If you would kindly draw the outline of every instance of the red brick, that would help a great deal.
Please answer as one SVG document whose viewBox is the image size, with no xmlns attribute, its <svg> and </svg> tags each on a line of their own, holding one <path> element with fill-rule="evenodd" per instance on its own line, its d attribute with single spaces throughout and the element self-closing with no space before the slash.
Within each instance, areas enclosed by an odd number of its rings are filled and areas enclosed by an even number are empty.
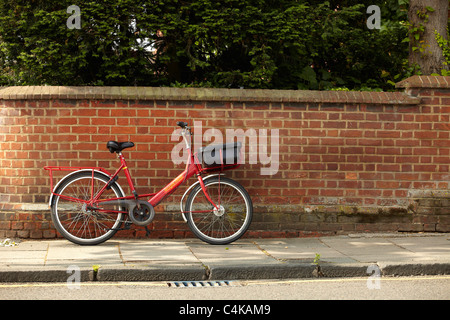
<svg viewBox="0 0 450 320">
<path fill-rule="evenodd" d="M 17 221 L 13 221 L 12 220 L 10 229 L 13 230 L 23 230 L 24 228 L 24 223 L 22 222 Z"/>
<path fill-rule="evenodd" d="M 224 129 L 280 129 L 280 168 L 275 176 L 260 176 L 260 164 L 246 163 L 239 169 L 228 174 L 247 187 L 255 203 L 269 208 L 290 205 L 298 206 L 298 216 L 311 198 L 329 214 L 338 210 L 338 204 L 373 208 L 407 202 L 409 188 L 438 190 L 448 188 L 448 163 L 450 155 L 450 140 L 448 88 L 421 88 L 408 90 L 423 97 L 421 102 L 402 93 L 330 92 L 293 92 L 287 96 L 293 102 L 283 102 L 283 96 L 275 92 L 272 98 L 267 90 L 267 103 L 258 95 L 257 103 L 220 100 L 211 103 L 195 99 L 195 89 L 183 90 L 161 88 L 160 92 L 171 99 L 142 100 L 130 99 L 129 91 L 124 97 L 104 87 L 109 98 L 119 96 L 118 100 L 66 100 L 71 94 L 66 92 L 61 99 L 50 102 L 41 99 L 25 101 L 0 100 L 0 118 L 7 127 L 0 129 L 0 193 L 1 207 L 19 210 L 23 201 L 43 203 L 48 199 L 48 179 L 42 169 L 44 165 L 104 166 L 111 171 L 119 164 L 104 146 L 108 140 L 135 141 L 136 147 L 125 151 L 132 174 L 140 189 L 158 190 L 184 169 L 184 165 L 174 166 L 170 156 L 173 147 L 182 140 L 170 141 L 177 120 L 202 120 L 203 131 L 213 127 L 219 128 L 225 135 Z M 325 223 L 324 216 L 321 222 L 290 226 L 286 224 L 255 224 L 260 230 L 254 230 L 248 235 L 289 237 L 301 236 L 303 232 L 327 231 L 325 232 L 396 229 L 395 224 Z M 54 229 L 47 224 L 42 213 L 19 213 L 7 216 L 0 211 L 0 234 L 50 238 L 56 236 Z M 179 220 L 167 220 L 165 215 L 159 219 L 155 218 L 155 232 L 151 237 L 192 237 L 187 225 Z M 119 232 L 117 236 L 145 237 L 143 229 L 139 228 L 134 231 Z M 174 195 L 164 202 L 176 207 L 185 186 Z M 414 85 L 425 83 L 419 76 L 411 80 Z M 426 86 L 441 86 L 434 77 Z M 119 181 L 126 190 L 126 179 L 121 175 Z M 221 92 L 218 97 L 227 99 L 233 96 Z M 153 89 L 146 89 L 146 93 L 154 99 Z M 245 99 L 250 99 L 252 91 L 245 91 Z M 445 230 L 448 220 L 440 223 Z M 175 92 L 182 94 L 177 101 Z M 158 205 L 158 212 L 166 210 Z M 404 224 L 403 228 L 415 228 Z M 182 100 L 183 96 L 192 100 Z"/>
</svg>

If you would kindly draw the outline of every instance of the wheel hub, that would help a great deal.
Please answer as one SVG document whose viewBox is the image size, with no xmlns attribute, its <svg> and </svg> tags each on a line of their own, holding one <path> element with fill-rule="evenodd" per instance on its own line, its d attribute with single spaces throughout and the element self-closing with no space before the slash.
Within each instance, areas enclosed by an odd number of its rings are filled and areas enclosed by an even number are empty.
<svg viewBox="0 0 450 320">
<path fill-rule="evenodd" d="M 225 209 L 221 204 L 218 209 L 216 208 L 213 209 L 213 213 L 217 216 L 220 217 L 224 215 L 225 213 Z"/>
<path fill-rule="evenodd" d="M 89 208 L 88 210 L 88 205 L 89 204 L 85 203 L 81 206 L 83 207 L 81 208 L 83 213 L 86 214 L 91 214 L 92 212 Z"/>
</svg>

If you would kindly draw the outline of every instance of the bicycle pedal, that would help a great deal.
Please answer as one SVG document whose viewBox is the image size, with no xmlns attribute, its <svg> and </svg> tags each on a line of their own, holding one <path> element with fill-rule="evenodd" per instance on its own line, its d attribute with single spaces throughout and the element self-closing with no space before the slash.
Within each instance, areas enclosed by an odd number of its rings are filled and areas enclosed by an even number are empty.
<svg viewBox="0 0 450 320">
<path fill-rule="evenodd" d="M 126 228 L 130 229 L 133 224 L 131 221 L 126 221 L 125 224 L 125 228 Z"/>
<path fill-rule="evenodd" d="M 107 230 L 121 231 L 124 230 L 130 230 L 132 225 L 133 225 L 133 223 L 129 221 L 125 222 L 125 223 L 123 228 L 107 228 Z"/>
<path fill-rule="evenodd" d="M 128 221 L 126 223 L 125 221 L 124 227 L 120 229 L 123 230 L 130 230 L 132 225 L 133 225 L 133 223 Z"/>
</svg>

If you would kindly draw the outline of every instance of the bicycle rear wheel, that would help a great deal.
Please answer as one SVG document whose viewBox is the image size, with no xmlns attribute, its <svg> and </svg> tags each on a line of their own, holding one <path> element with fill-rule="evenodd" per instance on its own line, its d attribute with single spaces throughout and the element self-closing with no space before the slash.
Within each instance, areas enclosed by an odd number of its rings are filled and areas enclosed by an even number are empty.
<svg viewBox="0 0 450 320">
<path fill-rule="evenodd" d="M 63 180 L 55 191 L 56 195 L 53 198 L 51 205 L 51 217 L 57 231 L 68 240 L 74 243 L 82 245 L 95 245 L 103 242 L 111 238 L 117 231 L 121 224 L 123 215 L 120 211 L 125 210 L 117 204 L 102 204 L 103 212 L 89 207 L 84 201 L 91 200 L 92 186 L 93 182 L 93 191 L 95 196 L 109 181 L 109 176 L 96 172 L 92 178 L 92 171 L 85 171 L 74 174 Z M 103 192 L 100 199 L 118 198 L 124 196 L 118 184 L 113 182 L 110 189 Z"/>
<path fill-rule="evenodd" d="M 247 230 L 251 223 L 253 211 L 252 201 L 246 190 L 240 184 L 233 180 L 225 177 L 220 177 L 220 184 L 218 176 L 204 180 L 208 194 L 213 201 L 219 208 L 217 209 L 209 202 L 202 190 L 200 185 L 196 186 L 190 193 L 185 205 L 186 217 L 189 226 L 193 233 L 202 240 L 211 244 L 221 245 L 230 243 L 240 238 Z"/>
</svg>

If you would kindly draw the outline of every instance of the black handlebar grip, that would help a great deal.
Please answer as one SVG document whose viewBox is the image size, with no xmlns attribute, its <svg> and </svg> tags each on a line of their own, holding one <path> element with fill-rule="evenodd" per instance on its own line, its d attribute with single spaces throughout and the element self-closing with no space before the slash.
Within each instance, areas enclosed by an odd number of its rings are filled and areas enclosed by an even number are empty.
<svg viewBox="0 0 450 320">
<path fill-rule="evenodd" d="M 177 125 L 181 127 L 182 128 L 184 128 L 189 125 L 188 124 L 187 122 L 177 121 Z"/>
</svg>

